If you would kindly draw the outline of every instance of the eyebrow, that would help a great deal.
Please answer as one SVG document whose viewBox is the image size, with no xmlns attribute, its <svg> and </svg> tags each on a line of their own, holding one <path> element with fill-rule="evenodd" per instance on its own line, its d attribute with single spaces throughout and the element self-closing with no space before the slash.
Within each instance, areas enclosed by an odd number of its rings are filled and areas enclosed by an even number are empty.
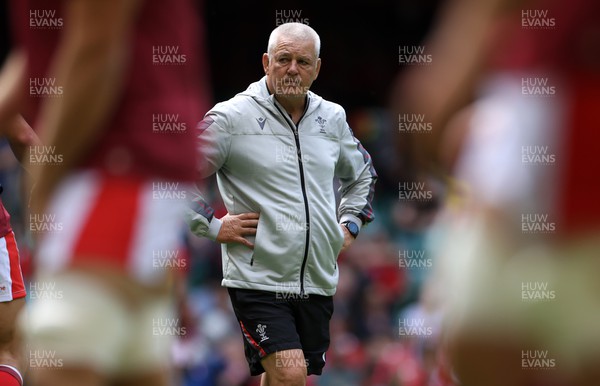
<svg viewBox="0 0 600 386">
<path fill-rule="evenodd" d="M 292 53 L 286 50 L 287 51 L 279 52 L 275 53 L 275 57 L 278 58 L 285 56 L 291 56 L 292 54 Z M 300 55 L 298 55 L 298 60 L 303 60 L 307 62 L 311 62 L 314 61 L 310 56 Z"/>
</svg>

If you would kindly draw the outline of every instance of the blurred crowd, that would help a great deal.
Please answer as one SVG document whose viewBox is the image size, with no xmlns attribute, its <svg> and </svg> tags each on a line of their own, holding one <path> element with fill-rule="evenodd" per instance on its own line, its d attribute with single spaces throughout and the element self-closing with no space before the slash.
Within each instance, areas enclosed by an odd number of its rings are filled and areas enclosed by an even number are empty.
<svg viewBox="0 0 600 386">
<path fill-rule="evenodd" d="M 398 43 L 416 44 L 424 37 L 439 1 L 427 1 L 418 6 L 402 2 L 398 5 L 378 3 L 364 12 L 386 18 L 388 25 L 401 25 L 396 33 L 374 42 L 365 37 L 363 46 L 373 43 L 370 51 L 360 56 L 366 63 L 343 57 L 354 55 L 346 45 L 357 40 L 333 38 L 334 28 L 326 28 L 323 20 L 337 15 L 331 7 L 318 14 L 315 7 L 296 6 L 320 33 L 323 40 L 323 76 L 315 84 L 315 91 L 347 108 L 349 122 L 357 137 L 371 153 L 380 178 L 374 202 L 376 221 L 364 229 L 353 247 L 339 257 L 340 280 L 334 300 L 335 310 L 331 324 L 331 343 L 323 376 L 307 378 L 309 386 L 433 386 L 449 384 L 440 379 L 449 375 L 439 367 L 443 362 L 443 307 L 440 288 L 445 282 L 436 280 L 439 254 L 431 248 L 447 229 L 432 226 L 443 207 L 446 215 L 464 204 L 465 192 L 462 185 L 432 172 L 416 175 L 413 162 L 419 157 L 409 157 L 410 136 L 398 146 L 397 111 L 387 105 L 391 80 L 405 69 L 397 64 Z M 249 377 L 238 327 L 225 289 L 221 285 L 221 264 L 220 247 L 209 240 L 198 238 L 182 230 L 188 249 L 181 267 L 179 321 L 184 328 L 173 350 L 173 358 L 182 375 L 184 386 L 258 386 L 260 377 Z M 222 61 L 235 61 L 232 55 L 245 62 L 257 63 L 261 50 L 251 53 L 253 60 L 239 57 L 254 48 L 248 45 L 221 55 L 214 54 L 227 36 L 217 36 L 226 5 L 208 4 L 206 10 L 214 95 L 216 102 L 228 98 L 254 80 L 259 67 L 233 73 L 222 71 Z M 0 146 L 0 183 L 7 189 L 19 190 L 21 172 L 7 145 Z M 3 195 L 4 204 L 12 215 L 13 226 L 18 240 L 28 240 L 21 194 Z M 207 180 L 204 189 L 219 217 L 225 214 L 214 182 Z M 352 33 L 360 37 L 377 21 L 369 20 L 363 25 L 357 23 L 344 10 L 336 18 L 357 26 Z M 469 89 L 471 96 L 463 97 L 463 103 L 476 101 L 474 90 L 484 89 L 484 82 L 473 85 L 466 81 L 458 88 Z M 266 34 L 259 29 L 247 32 L 252 44 L 263 42 Z M 25 275 L 30 274 L 27 243 L 20 244 Z M 487 70 L 492 74 L 507 70 L 511 65 L 498 60 Z M 447 161 L 457 159 L 451 137 L 446 137 Z M 415 189 L 424 194 L 415 198 L 405 194 L 414 182 L 422 184 Z M 364 71 L 363 65 L 373 65 L 369 57 L 383 65 L 381 70 Z M 229 13 L 231 23 L 239 22 L 245 12 Z M 527 46 L 511 50 L 526 56 Z M 364 76 L 351 85 L 346 80 L 356 78 L 357 73 Z M 416 16 L 406 23 L 400 23 L 411 14 Z M 484 157 L 478 153 L 473 162 L 481 161 Z M 480 188 L 481 197 L 485 199 L 485 186 Z M 428 118 L 438 127 L 432 113 Z M 341 49 L 332 49 L 339 41 Z M 509 181 L 514 170 L 507 171 Z M 509 170 L 510 164 L 499 161 Z M 470 74 L 476 73 L 473 69 L 465 69 Z M 445 123 L 456 123 L 445 117 Z M 353 66 L 342 66 L 347 61 Z M 404 33 L 403 40 L 396 36 Z"/>
</svg>

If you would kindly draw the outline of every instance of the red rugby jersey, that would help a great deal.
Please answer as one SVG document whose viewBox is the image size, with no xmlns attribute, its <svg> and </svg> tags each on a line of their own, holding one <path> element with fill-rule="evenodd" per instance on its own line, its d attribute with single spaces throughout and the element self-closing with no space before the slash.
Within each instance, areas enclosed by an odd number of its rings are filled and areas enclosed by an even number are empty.
<svg viewBox="0 0 600 386">
<path fill-rule="evenodd" d="M 166 3 L 160 0 L 146 0 L 142 5 L 135 23 L 130 43 L 130 60 L 125 71 L 123 87 L 115 110 L 108 119 L 100 138 L 80 165 L 81 168 L 99 169 L 106 173 L 172 180 L 191 181 L 197 177 L 195 169 L 197 154 L 195 143 L 195 126 L 209 107 L 208 89 L 204 56 L 204 32 L 195 6 L 191 0 L 182 0 Z M 61 36 L 69 22 L 64 12 L 62 0 L 14 0 L 12 4 L 12 23 L 17 44 L 24 47 L 28 55 L 29 96 L 25 116 L 37 132 L 43 130 L 43 122 L 36 121 L 40 103 L 47 97 L 53 97 L 69 90 L 62 90 L 48 78 L 48 70 Z"/>
<path fill-rule="evenodd" d="M 490 56 L 492 70 L 503 71 L 512 71 L 516 73 L 535 72 L 556 77 L 566 89 L 560 91 L 566 100 L 566 115 L 562 125 L 562 135 L 560 169 L 558 174 L 559 194 L 557 205 L 559 234 L 567 236 L 600 230 L 600 158 L 597 153 L 600 140 L 600 115 L 597 111 L 600 104 L 600 56 L 598 48 L 600 44 L 600 3 L 596 1 L 582 0 L 563 1 L 559 0 L 535 0 L 523 4 L 518 11 L 509 14 L 509 18 L 499 24 L 499 40 Z"/>
</svg>

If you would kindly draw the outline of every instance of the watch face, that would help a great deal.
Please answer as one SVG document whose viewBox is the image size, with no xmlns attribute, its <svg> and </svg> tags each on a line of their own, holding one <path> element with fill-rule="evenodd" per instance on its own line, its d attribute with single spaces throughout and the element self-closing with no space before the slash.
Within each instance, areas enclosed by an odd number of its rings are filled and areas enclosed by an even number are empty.
<svg viewBox="0 0 600 386">
<path fill-rule="evenodd" d="M 346 225 L 347 228 L 351 234 L 355 237 L 357 236 L 359 232 L 359 228 L 358 225 L 352 222 L 347 222 Z"/>
</svg>

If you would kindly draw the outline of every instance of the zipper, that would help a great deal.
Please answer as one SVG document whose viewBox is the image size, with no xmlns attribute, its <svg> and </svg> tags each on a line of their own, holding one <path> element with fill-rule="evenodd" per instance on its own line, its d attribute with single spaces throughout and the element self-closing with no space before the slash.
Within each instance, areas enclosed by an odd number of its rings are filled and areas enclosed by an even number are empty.
<svg viewBox="0 0 600 386">
<path fill-rule="evenodd" d="M 308 257 L 308 252 L 310 237 L 310 221 L 308 200 L 304 175 L 304 171 L 298 131 L 298 127 L 308 109 L 310 99 L 307 98 L 307 102 L 306 107 L 302 116 L 298 122 L 298 125 L 294 124 L 292 120 L 287 117 L 277 105 L 275 102 L 274 104 L 277 109 L 284 118 L 290 127 L 293 133 L 297 150 L 297 155 L 300 177 L 301 189 L 303 197 L 305 210 L 306 222 L 306 233 L 304 254 L 300 274 L 300 294 L 304 296 L 304 280 L 306 265 Z"/>
</svg>

